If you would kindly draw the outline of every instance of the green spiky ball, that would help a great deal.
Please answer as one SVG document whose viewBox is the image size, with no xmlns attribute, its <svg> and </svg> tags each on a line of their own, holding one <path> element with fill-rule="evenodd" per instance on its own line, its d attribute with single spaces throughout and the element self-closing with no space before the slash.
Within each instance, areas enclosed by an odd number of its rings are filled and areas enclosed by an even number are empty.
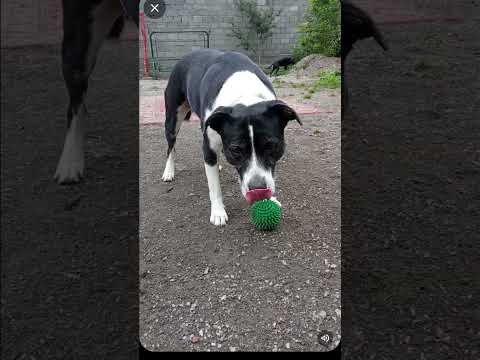
<svg viewBox="0 0 480 360">
<path fill-rule="evenodd" d="M 270 231 L 275 229 L 279 225 L 281 218 L 282 214 L 282 210 L 280 206 L 275 202 L 271 200 L 262 200 L 254 203 L 251 209 L 251 218 L 252 222 L 258 230 L 266 231 Z"/>
</svg>

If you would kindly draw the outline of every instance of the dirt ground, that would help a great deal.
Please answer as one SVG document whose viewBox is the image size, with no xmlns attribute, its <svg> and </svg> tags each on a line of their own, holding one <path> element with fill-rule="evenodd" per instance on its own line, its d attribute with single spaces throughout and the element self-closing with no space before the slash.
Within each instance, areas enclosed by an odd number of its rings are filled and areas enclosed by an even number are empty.
<svg viewBox="0 0 480 360">
<path fill-rule="evenodd" d="M 333 349 L 340 341 L 341 302 L 340 259 L 340 90 L 321 90 L 317 98 L 309 101 L 326 111 L 313 115 L 301 115 L 304 126 L 292 123 L 286 129 L 287 152 L 279 163 L 277 177 L 278 198 L 282 203 L 284 214 L 280 228 L 271 233 L 256 231 L 249 220 L 249 209 L 240 192 L 236 171 L 222 158 L 221 183 L 229 221 L 226 227 L 215 227 L 209 223 L 210 205 L 201 149 L 201 134 L 198 120 L 183 123 L 177 143 L 176 175 L 173 183 L 162 183 L 161 176 L 165 162 L 166 146 L 163 124 L 144 124 L 140 128 L 140 339 L 145 348 L 155 351 L 325 351 Z M 300 89 L 292 89 L 286 83 L 276 87 L 279 96 L 288 102 L 305 103 Z M 141 97 L 162 94 L 166 82 L 146 80 L 141 83 Z M 316 337 L 321 330 L 327 330 L 334 334 L 334 340 L 327 348 L 320 345 Z"/>
<path fill-rule="evenodd" d="M 136 293 L 135 282 L 129 275 L 137 272 L 136 248 L 138 235 L 138 136 L 138 97 L 129 90 L 139 87 L 134 69 L 138 66 L 135 42 L 122 41 L 116 43 L 108 42 L 102 50 L 90 82 L 87 104 L 86 163 L 85 180 L 77 185 L 60 186 L 52 180 L 63 143 L 66 126 L 67 95 L 61 72 L 60 45 L 2 49 L 1 159 L 2 173 L 2 240 L 1 245 L 2 265 L 2 359 L 69 359 L 91 358 L 92 352 L 99 358 L 132 359 L 139 343 L 129 330 L 135 321 L 130 316 L 136 313 L 136 301 L 129 302 L 128 294 Z"/>
<path fill-rule="evenodd" d="M 478 59 L 480 48 L 478 37 L 478 17 L 480 6 L 478 1 L 432 2 L 440 5 L 452 5 L 464 21 L 436 23 L 412 23 L 381 27 L 391 51 L 384 53 L 373 40 L 366 40 L 357 45 L 348 58 L 345 69 L 350 92 L 350 107 L 342 119 L 342 263 L 345 269 L 342 273 L 343 329 L 342 355 L 346 358 L 395 359 L 400 353 L 404 359 L 478 359 L 478 271 L 474 269 L 479 262 L 478 247 L 478 184 L 480 157 L 478 138 L 480 131 L 478 94 L 480 90 Z"/>
</svg>

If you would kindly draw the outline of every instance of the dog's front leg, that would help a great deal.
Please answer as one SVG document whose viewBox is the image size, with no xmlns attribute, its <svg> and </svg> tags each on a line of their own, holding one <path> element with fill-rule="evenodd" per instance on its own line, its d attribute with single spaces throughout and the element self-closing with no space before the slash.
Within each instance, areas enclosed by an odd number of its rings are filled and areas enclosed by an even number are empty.
<svg viewBox="0 0 480 360">
<path fill-rule="evenodd" d="M 205 167 L 209 190 L 209 194 L 211 205 L 211 211 L 210 222 L 216 226 L 224 226 L 228 220 L 228 217 L 224 207 L 220 183 L 219 168 L 218 162 L 222 147 L 222 140 L 219 134 L 215 131 L 208 127 L 204 133 L 203 151 L 204 155 Z"/>
<path fill-rule="evenodd" d="M 220 184 L 219 170 L 218 163 L 211 165 L 205 163 L 205 167 L 209 190 L 209 194 L 211 205 L 211 212 L 210 221 L 213 225 L 217 226 L 221 226 L 225 225 L 228 220 L 228 217 L 224 207 L 222 194 Z"/>
</svg>

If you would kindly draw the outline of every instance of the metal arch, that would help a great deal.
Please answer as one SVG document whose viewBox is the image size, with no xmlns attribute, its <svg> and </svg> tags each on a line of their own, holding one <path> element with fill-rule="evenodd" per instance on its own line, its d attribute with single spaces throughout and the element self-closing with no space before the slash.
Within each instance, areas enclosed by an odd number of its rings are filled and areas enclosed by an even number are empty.
<svg viewBox="0 0 480 360">
<path fill-rule="evenodd" d="M 167 73 L 172 69 L 160 69 L 159 64 L 159 60 L 166 60 L 171 61 L 176 60 L 180 60 L 180 58 L 170 57 L 159 57 L 157 53 L 157 48 L 153 46 L 155 42 L 154 37 L 157 34 L 184 34 L 188 33 L 193 34 L 202 34 L 203 40 L 203 48 L 210 48 L 210 31 L 202 30 L 183 30 L 181 31 L 154 31 L 150 33 L 149 37 L 151 56 L 153 64 L 154 76 L 158 73 Z"/>
</svg>

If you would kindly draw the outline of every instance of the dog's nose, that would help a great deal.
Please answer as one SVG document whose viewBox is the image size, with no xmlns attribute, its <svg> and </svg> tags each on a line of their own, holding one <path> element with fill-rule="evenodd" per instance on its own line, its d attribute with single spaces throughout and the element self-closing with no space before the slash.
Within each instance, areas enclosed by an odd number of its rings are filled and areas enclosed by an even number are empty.
<svg viewBox="0 0 480 360">
<path fill-rule="evenodd" d="M 254 176 L 248 183 L 248 190 L 261 189 L 265 189 L 267 186 L 266 182 L 264 178 L 259 176 Z"/>
</svg>

